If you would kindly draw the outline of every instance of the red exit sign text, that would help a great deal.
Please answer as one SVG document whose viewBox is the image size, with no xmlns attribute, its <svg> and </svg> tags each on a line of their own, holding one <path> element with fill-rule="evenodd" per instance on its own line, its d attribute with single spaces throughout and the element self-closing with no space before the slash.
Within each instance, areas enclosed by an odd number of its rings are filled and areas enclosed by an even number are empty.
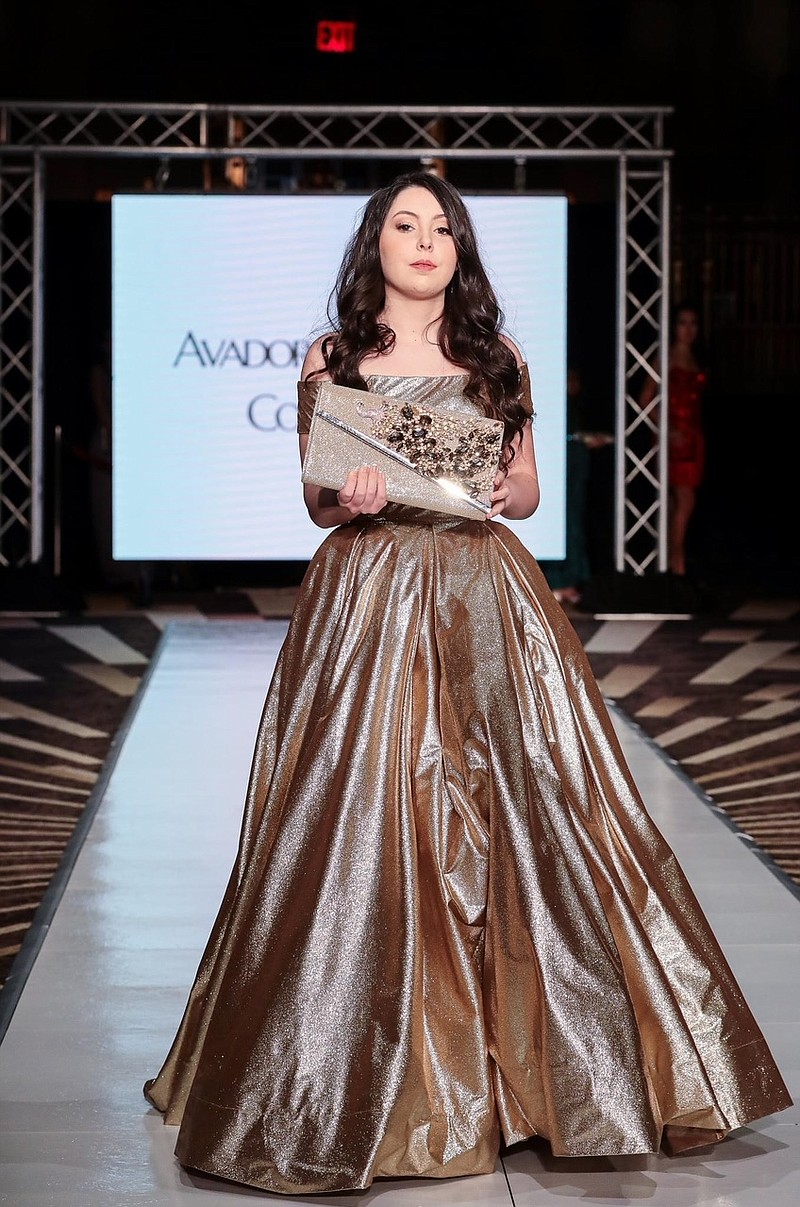
<svg viewBox="0 0 800 1207">
<path fill-rule="evenodd" d="M 316 47 L 318 51 L 337 53 L 354 52 L 356 26 L 356 22 L 328 21 L 319 21 L 317 25 L 317 34 Z"/>
</svg>

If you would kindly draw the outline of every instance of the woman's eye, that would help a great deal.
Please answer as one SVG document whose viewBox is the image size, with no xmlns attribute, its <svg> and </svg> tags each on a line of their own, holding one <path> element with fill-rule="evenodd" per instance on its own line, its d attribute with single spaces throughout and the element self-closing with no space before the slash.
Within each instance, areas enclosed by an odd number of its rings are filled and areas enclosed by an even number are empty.
<svg viewBox="0 0 800 1207">
<path fill-rule="evenodd" d="M 397 229 L 400 231 L 408 231 L 413 229 L 412 224 L 405 222 L 401 222 L 397 224 Z"/>
<path fill-rule="evenodd" d="M 451 235 L 451 230 L 447 227 L 440 227 L 436 229 L 436 233 L 440 235 Z"/>
</svg>

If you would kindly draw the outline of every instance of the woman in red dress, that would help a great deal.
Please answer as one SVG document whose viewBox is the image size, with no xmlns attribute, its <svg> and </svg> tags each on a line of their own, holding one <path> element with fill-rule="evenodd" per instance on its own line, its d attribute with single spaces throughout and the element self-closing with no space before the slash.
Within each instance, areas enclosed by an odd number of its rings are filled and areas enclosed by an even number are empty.
<svg viewBox="0 0 800 1207">
<path fill-rule="evenodd" d="M 706 375 L 697 358 L 696 350 L 699 331 L 699 313 L 693 306 L 683 305 L 676 310 L 670 344 L 667 380 L 668 404 L 668 477 L 669 499 L 668 534 L 668 564 L 670 572 L 682 576 L 686 574 L 686 539 L 690 520 L 696 505 L 698 489 L 704 478 L 705 464 L 705 440 L 702 411 Z M 648 377 L 640 401 L 644 406 L 653 399 L 656 391 L 655 383 Z"/>
</svg>

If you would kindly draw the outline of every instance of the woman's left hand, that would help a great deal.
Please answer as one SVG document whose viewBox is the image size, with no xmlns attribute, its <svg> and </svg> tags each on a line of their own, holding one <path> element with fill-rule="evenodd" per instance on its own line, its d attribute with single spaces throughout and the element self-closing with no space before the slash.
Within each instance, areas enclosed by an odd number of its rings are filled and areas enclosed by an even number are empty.
<svg viewBox="0 0 800 1207">
<path fill-rule="evenodd" d="M 508 481 L 508 475 L 500 470 L 495 477 L 493 491 L 490 493 L 489 500 L 492 506 L 487 518 L 492 518 L 503 513 L 507 505 L 511 493 Z"/>
</svg>

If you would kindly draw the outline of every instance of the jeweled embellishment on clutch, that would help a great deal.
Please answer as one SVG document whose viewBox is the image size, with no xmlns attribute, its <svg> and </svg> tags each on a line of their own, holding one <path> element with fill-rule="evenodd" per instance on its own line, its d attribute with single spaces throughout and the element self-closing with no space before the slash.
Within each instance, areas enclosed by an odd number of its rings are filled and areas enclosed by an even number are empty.
<svg viewBox="0 0 800 1207">
<path fill-rule="evenodd" d="M 393 408 L 385 403 L 372 418 L 373 436 L 408 459 L 419 472 L 432 479 L 451 478 L 473 499 L 492 486 L 497 466 L 497 440 L 478 426 L 464 429 L 464 416 L 459 414 L 450 419 L 444 414 L 407 404 Z"/>
</svg>

